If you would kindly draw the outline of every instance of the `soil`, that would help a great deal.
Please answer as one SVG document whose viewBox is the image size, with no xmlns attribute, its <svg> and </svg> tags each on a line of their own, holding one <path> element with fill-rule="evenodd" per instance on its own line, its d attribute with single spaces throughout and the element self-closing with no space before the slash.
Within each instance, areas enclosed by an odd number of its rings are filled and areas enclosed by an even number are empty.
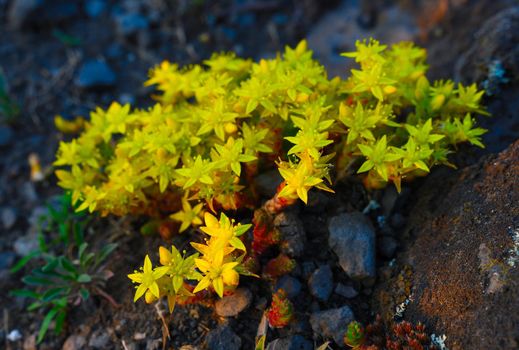
<svg viewBox="0 0 519 350">
<path fill-rule="evenodd" d="M 349 305 L 360 322 L 369 323 L 378 311 L 391 324 L 396 306 L 413 294 L 403 318 L 416 322 L 425 322 L 429 331 L 447 335 L 449 349 L 517 349 L 518 318 L 518 268 L 506 269 L 503 291 L 488 295 L 489 274 L 479 267 L 480 243 L 484 243 L 501 266 L 511 245 L 508 226 L 518 227 L 518 143 L 496 158 L 487 154 L 501 152 L 519 137 L 519 120 L 517 113 L 519 64 L 502 47 L 514 47 L 518 35 L 505 37 L 495 50 L 483 51 L 473 36 L 489 18 L 514 5 L 515 1 L 452 1 L 445 12 L 429 16 L 431 3 L 439 5 L 445 1 L 399 1 L 397 5 L 377 1 L 378 21 L 352 24 L 362 12 L 356 1 L 219 1 L 145 0 L 101 1 L 106 7 L 95 16 L 86 9 L 90 0 L 75 1 L 70 9 L 61 0 L 42 0 L 43 6 L 27 14 L 13 13 L 13 5 L 31 1 L 0 0 L 0 65 L 8 82 L 10 94 L 21 107 L 21 115 L 0 122 L 12 135 L 5 145 L 0 142 L 0 206 L 16 211 L 16 224 L 0 232 L 0 253 L 12 253 L 14 242 L 31 229 L 30 216 L 60 190 L 50 172 L 56 148 L 63 136 L 54 130 L 53 119 L 57 113 L 66 118 L 87 114 L 96 106 L 107 107 L 114 99 L 142 106 L 150 105 L 149 89 L 141 87 L 149 68 L 165 59 L 185 64 L 202 61 L 216 51 L 233 50 L 243 57 L 267 57 L 307 36 L 320 59 L 328 63 L 330 74 L 338 67 L 338 52 L 351 49 L 356 39 L 383 32 L 389 42 L 403 38 L 414 39 L 428 48 L 432 78 L 458 76 L 459 80 L 481 82 L 488 78 L 488 63 L 502 59 L 510 80 L 486 101 L 493 116 L 481 122 L 490 131 L 485 137 L 486 151 L 463 146 L 452 160 L 463 170 L 437 169 L 427 178 L 406 186 L 398 197 L 392 189 L 367 192 L 355 177 L 338 184 L 336 196 L 323 196 L 315 207 L 294 207 L 304 224 L 308 242 L 292 276 L 302 281 L 301 291 L 294 301 L 297 322 L 287 329 L 269 330 L 269 340 L 300 333 L 316 347 L 325 341 L 313 333 L 308 321 L 311 312 Z M 121 306 L 116 308 L 103 298 L 94 298 L 70 311 L 63 335 L 49 334 L 37 349 L 59 349 L 75 342 L 87 344 L 66 349 L 92 348 L 97 343 L 103 349 L 177 349 L 185 345 L 203 348 L 207 334 L 221 324 L 227 324 L 240 336 L 244 350 L 253 348 L 259 322 L 272 292 L 268 284 L 249 277 L 241 282 L 255 296 L 251 306 L 235 318 L 219 318 L 210 304 L 178 306 L 173 316 L 142 302 L 135 303 L 126 274 L 140 264 L 143 256 L 165 243 L 158 237 L 144 239 L 138 232 L 139 219 L 97 218 L 88 240 L 97 247 L 116 240 L 119 245 L 107 268 L 116 273 L 105 289 Z M 377 284 L 370 288 L 345 277 L 327 243 L 327 219 L 340 211 L 362 211 L 371 199 L 389 205 L 369 213 L 379 238 L 390 235 L 398 239 L 397 260 L 377 254 Z M 9 266 L 0 266 L 0 307 L 3 311 L 0 342 L 7 349 L 35 349 L 34 340 L 44 314 L 26 312 L 27 300 L 7 296 L 7 291 L 24 286 L 19 280 L 29 268 L 14 275 L 8 272 Z M 360 294 L 350 299 L 334 293 L 327 302 L 317 301 L 310 295 L 304 266 L 316 267 L 325 264 L 332 266 L 334 284 L 352 285 Z M 77 83 L 78 72 L 85 62 L 101 58 L 113 71 L 117 79 L 106 87 L 81 88 Z M 147 26 L 127 33 L 118 24 L 120 14 L 142 14 Z M 42 182 L 31 182 L 28 155 L 36 152 L 47 176 Z M 376 221 L 382 215 L 407 221 L 408 225 L 396 224 L 382 228 Z M 7 339 L 8 332 L 17 329 L 23 337 L 15 343 Z M 163 317 L 171 336 L 164 342 Z M 175 237 L 174 243 L 182 246 L 186 236 Z M 482 37 L 500 37 L 495 32 L 482 32 Z M 406 24 L 393 28 L 395 21 Z M 340 25 L 349 17 L 348 26 Z M 476 61 L 480 70 L 472 70 Z"/>
</svg>

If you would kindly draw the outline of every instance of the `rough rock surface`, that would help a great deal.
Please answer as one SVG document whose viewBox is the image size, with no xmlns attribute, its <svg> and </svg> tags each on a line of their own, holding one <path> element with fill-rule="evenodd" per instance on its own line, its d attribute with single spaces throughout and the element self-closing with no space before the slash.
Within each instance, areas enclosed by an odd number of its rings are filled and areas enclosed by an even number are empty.
<svg viewBox="0 0 519 350">
<path fill-rule="evenodd" d="M 217 328 L 213 330 L 207 335 L 206 342 L 206 349 L 211 350 L 239 350 L 241 347 L 241 341 L 240 337 L 235 334 L 229 325 L 222 325 Z"/>
<path fill-rule="evenodd" d="M 284 253 L 285 253 L 292 257 L 299 257 L 303 253 L 307 239 L 304 226 L 301 220 L 296 213 L 286 211 L 277 215 L 274 220 L 274 224 L 280 231 L 284 242 L 281 247 Z"/>
<path fill-rule="evenodd" d="M 238 288 L 234 293 L 223 298 L 217 300 L 215 304 L 215 309 L 216 313 L 220 316 L 226 317 L 230 317 L 237 316 L 241 312 L 248 307 L 252 299 L 252 294 L 248 289 L 244 288 Z"/>
<path fill-rule="evenodd" d="M 312 295 L 318 299 L 322 301 L 326 301 L 330 296 L 332 292 L 333 288 L 333 276 L 332 271 L 329 265 L 325 265 L 320 267 L 312 273 L 308 282 L 309 288 Z"/>
<path fill-rule="evenodd" d="M 375 231 L 369 219 L 359 212 L 354 212 L 350 213 L 344 213 L 332 218 L 329 223 L 329 245 L 338 257 L 340 265 L 349 277 L 356 279 L 373 279 L 375 276 Z"/>
<path fill-rule="evenodd" d="M 352 311 L 348 306 L 344 306 L 340 308 L 326 310 L 313 313 L 310 317 L 310 323 L 314 334 L 327 339 L 333 339 L 337 344 L 342 345 L 343 343 L 343 336 L 348 324 L 355 319 Z"/>
<path fill-rule="evenodd" d="M 451 350 L 474 349 L 519 349 L 519 234 L 519 140 L 512 145 L 498 156 L 485 157 L 479 163 L 452 174 L 440 171 L 430 176 L 416 197 L 418 201 L 410 217 L 407 229 L 415 238 L 411 241 L 404 254 L 404 263 L 409 264 L 413 272 L 411 279 L 413 296 L 405 311 L 405 318 L 415 322 L 422 321 L 437 334 L 447 335 L 446 345 Z"/>
<path fill-rule="evenodd" d="M 309 350 L 313 349 L 313 344 L 302 336 L 297 334 L 292 336 L 276 339 L 271 342 L 267 345 L 267 350 Z"/>
</svg>

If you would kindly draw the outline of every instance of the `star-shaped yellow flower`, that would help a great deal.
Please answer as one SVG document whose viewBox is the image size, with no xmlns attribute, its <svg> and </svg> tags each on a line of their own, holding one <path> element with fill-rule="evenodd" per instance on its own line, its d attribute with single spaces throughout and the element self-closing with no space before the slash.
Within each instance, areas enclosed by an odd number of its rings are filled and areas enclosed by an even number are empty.
<svg viewBox="0 0 519 350">
<path fill-rule="evenodd" d="M 212 285 L 217 294 L 221 297 L 223 297 L 224 286 L 234 286 L 238 284 L 239 278 L 238 272 L 234 268 L 240 263 L 234 262 L 223 263 L 223 256 L 224 258 L 223 249 L 215 253 L 214 259 L 210 262 L 204 259 L 195 259 L 195 263 L 197 267 L 201 272 L 204 275 L 192 293 L 196 293 L 207 288 Z"/>
<path fill-rule="evenodd" d="M 181 222 L 181 226 L 179 230 L 180 233 L 184 231 L 191 226 L 198 226 L 202 224 L 202 221 L 200 217 L 202 213 L 203 203 L 200 203 L 193 207 L 192 207 L 187 198 L 182 198 L 182 210 L 171 215 L 170 217 L 174 220 Z"/>
<path fill-rule="evenodd" d="M 157 280 L 163 276 L 168 272 L 169 266 L 164 266 L 158 267 L 153 270 L 152 265 L 148 255 L 146 255 L 141 273 L 136 271 L 132 274 L 129 274 L 128 277 L 134 282 L 140 284 L 137 288 L 134 299 L 134 302 L 138 300 L 141 297 L 149 290 L 154 297 L 160 298 L 160 292 Z"/>
</svg>

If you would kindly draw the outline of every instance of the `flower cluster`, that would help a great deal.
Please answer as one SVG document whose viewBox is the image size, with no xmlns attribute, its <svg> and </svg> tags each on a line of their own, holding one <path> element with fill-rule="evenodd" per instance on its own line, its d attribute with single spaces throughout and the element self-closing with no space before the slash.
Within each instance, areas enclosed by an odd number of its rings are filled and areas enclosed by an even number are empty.
<svg viewBox="0 0 519 350">
<path fill-rule="evenodd" d="M 146 302 L 150 303 L 166 295 L 171 313 L 178 300 L 184 301 L 195 296 L 195 294 L 206 290 L 214 290 L 221 298 L 226 290 L 233 290 L 239 283 L 239 273 L 248 274 L 240 265 L 246 252 L 246 248 L 240 238 L 252 225 L 246 225 L 236 224 L 222 213 L 219 220 L 209 213 L 205 213 L 205 225 L 200 229 L 210 237 L 203 243 L 190 243 L 199 252 L 188 256 L 179 252 L 175 246 L 171 246 L 170 250 L 163 247 L 159 248 L 160 266 L 153 268 L 149 256 L 145 257 L 144 264 L 140 271 L 136 271 L 128 276 L 137 286 L 134 299 L 135 302 L 144 295 Z"/>
</svg>

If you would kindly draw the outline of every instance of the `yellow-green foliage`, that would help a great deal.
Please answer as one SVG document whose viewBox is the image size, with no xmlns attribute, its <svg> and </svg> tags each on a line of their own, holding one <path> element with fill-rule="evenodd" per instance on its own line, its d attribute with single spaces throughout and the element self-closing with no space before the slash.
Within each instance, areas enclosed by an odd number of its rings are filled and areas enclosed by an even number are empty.
<svg viewBox="0 0 519 350">
<path fill-rule="evenodd" d="M 60 186 L 72 192 L 73 201 L 81 203 L 79 209 L 97 210 L 104 215 L 146 214 L 156 216 L 171 214 L 172 219 L 181 222 L 181 231 L 201 224 L 204 208 L 234 209 L 243 205 L 243 194 L 259 168 L 276 164 L 284 181 L 277 196 L 291 200 L 299 198 L 306 203 L 309 190 L 314 187 L 330 191 L 331 176 L 340 176 L 353 170 L 363 174 L 366 187 L 381 187 L 392 181 L 400 190 L 401 181 L 426 174 L 435 164 L 449 164 L 447 157 L 454 145 L 466 141 L 483 148 L 480 137 L 486 131 L 474 126 L 473 114 L 487 114 L 479 103 L 484 91 L 478 91 L 475 84 L 466 86 L 449 81 L 430 82 L 426 77 L 426 51 L 406 41 L 387 48 L 374 40 L 356 42 L 356 51 L 343 54 L 359 64 L 348 79 L 328 79 L 324 68 L 312 58 L 305 41 L 272 59 L 263 59 L 258 62 L 238 58 L 233 54 L 216 54 L 202 64 L 183 67 L 165 62 L 152 69 L 146 85 L 155 86 L 159 93 L 154 96 L 158 103 L 147 109 L 136 109 L 114 102 L 107 110 L 96 108 L 82 133 L 70 142 L 61 142 L 55 163 Z M 233 286 L 237 276 L 230 273 L 220 280 L 212 269 L 238 268 L 234 250 L 245 250 L 238 238 L 227 235 L 210 249 L 195 245 L 203 257 L 184 260 L 174 248 L 169 261 L 182 261 L 198 273 L 183 276 L 200 280 L 196 291 L 212 287 L 221 296 L 224 286 Z M 175 276 L 171 269 L 153 270 L 148 259 L 142 273 L 131 278 L 146 284 L 137 290 L 137 297 L 149 290 L 148 299 L 163 295 L 160 282 L 155 287 L 154 281 Z M 182 210 L 172 214 L 171 202 L 182 203 Z M 206 227 L 213 227 L 215 219 L 206 216 Z M 219 225 L 232 226 L 223 215 Z M 180 293 L 178 277 L 172 294 Z M 213 242 L 217 235 L 206 231 Z"/>
<path fill-rule="evenodd" d="M 449 81 L 429 82 L 426 77 L 426 51 L 406 42 L 388 48 L 374 40 L 357 42 L 355 52 L 343 54 L 360 63 L 360 70 L 354 70 L 347 80 L 327 79 L 324 68 L 312 58 L 304 40 L 295 49 L 287 48 L 284 54 L 272 59 L 263 59 L 256 63 L 236 57 L 232 54 L 216 54 L 203 64 L 180 68 L 175 64 L 164 62 L 152 70 L 146 85 L 154 85 L 160 93 L 156 98 L 159 102 L 149 109 L 132 109 L 114 102 L 107 110 L 98 108 L 92 113 L 83 133 L 75 139 L 60 144 L 55 165 L 68 167 L 56 171 L 61 187 L 72 191 L 74 202 L 81 201 L 80 209 L 97 210 L 104 214 L 153 213 L 170 197 L 185 197 L 184 201 L 205 200 L 211 205 L 218 203 L 224 208 L 235 208 L 240 205 L 238 194 L 245 186 L 243 167 L 252 175 L 260 159 L 267 160 L 279 157 L 278 166 L 287 185 L 281 192 L 281 197 L 306 199 L 308 190 L 313 187 L 328 188 L 325 184 L 334 161 L 340 173 L 357 158 L 365 159 L 358 172 L 368 172 L 367 184 L 380 187 L 390 180 L 400 187 L 400 180 L 425 173 L 435 164 L 446 163 L 452 145 L 467 141 L 482 147 L 479 137 L 485 130 L 473 127 L 472 113 L 485 114 L 479 102 L 484 91 L 477 91 L 475 84 L 466 87 Z M 283 137 L 292 145 L 284 154 L 280 147 Z M 200 223 L 194 215 L 189 222 Z"/>
</svg>

